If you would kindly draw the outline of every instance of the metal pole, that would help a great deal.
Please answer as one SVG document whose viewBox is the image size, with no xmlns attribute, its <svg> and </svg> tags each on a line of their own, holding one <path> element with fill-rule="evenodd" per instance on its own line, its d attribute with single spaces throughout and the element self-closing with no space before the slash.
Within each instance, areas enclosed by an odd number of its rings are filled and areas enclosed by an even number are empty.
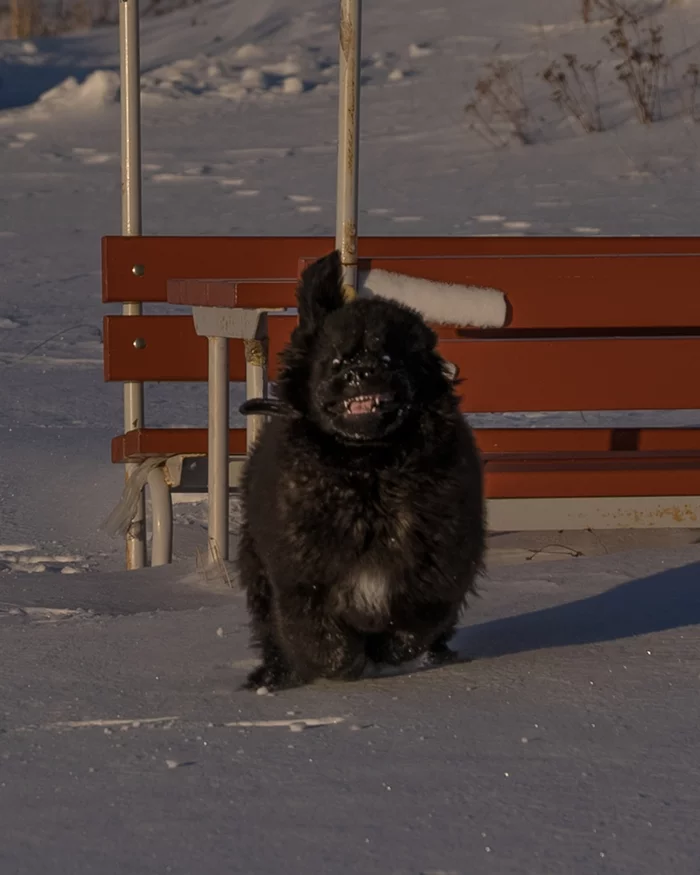
<svg viewBox="0 0 700 875">
<path fill-rule="evenodd" d="M 340 0 L 340 36 L 338 158 L 337 187 L 336 246 L 340 252 L 343 266 L 346 298 L 353 298 L 357 285 L 358 172 L 361 35 L 361 0 Z"/>
<path fill-rule="evenodd" d="M 122 215 L 121 230 L 124 236 L 134 236 L 142 234 L 141 177 L 139 10 L 139 0 L 120 0 L 119 9 L 120 42 L 121 162 Z M 126 535 L 126 564 L 128 569 L 143 568 L 146 563 L 145 497 L 143 491 L 140 496 L 135 516 Z M 128 431 L 144 427 L 144 408 L 143 383 L 127 382 L 124 386 L 124 430 Z M 139 302 L 123 303 L 122 314 L 128 316 L 141 315 L 142 308 Z M 130 477 L 136 465 L 126 464 L 126 478 Z"/>
<path fill-rule="evenodd" d="M 229 559 L 228 515 L 229 485 L 228 449 L 229 423 L 229 342 L 226 337 L 209 337 L 209 373 L 208 380 L 209 402 L 208 437 L 208 471 L 209 560 L 213 564 Z"/>
</svg>

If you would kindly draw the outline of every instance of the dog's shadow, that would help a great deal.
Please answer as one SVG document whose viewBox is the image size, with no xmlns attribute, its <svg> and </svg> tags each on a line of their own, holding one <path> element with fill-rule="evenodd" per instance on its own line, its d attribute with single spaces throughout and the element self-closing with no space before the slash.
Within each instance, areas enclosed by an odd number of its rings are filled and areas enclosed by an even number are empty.
<svg viewBox="0 0 700 875">
<path fill-rule="evenodd" d="M 630 638 L 650 633 L 700 625 L 700 562 L 658 573 L 648 577 L 628 581 L 602 593 L 563 604 L 505 618 L 482 622 L 459 628 L 450 643 L 456 658 L 440 664 L 427 662 L 423 659 L 400 666 L 368 666 L 359 682 L 422 674 L 480 660 L 552 648 L 587 645 Z"/>
<path fill-rule="evenodd" d="M 482 659 L 558 647 L 594 644 L 700 624 L 700 562 L 658 573 L 648 577 L 631 580 L 599 594 L 567 603 L 506 618 L 487 621 L 459 629 L 450 645 L 459 652 L 461 658 Z"/>
</svg>

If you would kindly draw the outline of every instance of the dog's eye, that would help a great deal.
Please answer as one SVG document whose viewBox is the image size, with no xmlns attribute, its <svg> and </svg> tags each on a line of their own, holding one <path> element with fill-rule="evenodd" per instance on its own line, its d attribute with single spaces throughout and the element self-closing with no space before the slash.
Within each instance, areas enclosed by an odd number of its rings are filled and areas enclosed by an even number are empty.
<svg viewBox="0 0 700 875">
<path fill-rule="evenodd" d="M 382 356 L 382 362 L 386 364 L 391 364 L 392 360 L 390 355 L 386 354 Z"/>
</svg>

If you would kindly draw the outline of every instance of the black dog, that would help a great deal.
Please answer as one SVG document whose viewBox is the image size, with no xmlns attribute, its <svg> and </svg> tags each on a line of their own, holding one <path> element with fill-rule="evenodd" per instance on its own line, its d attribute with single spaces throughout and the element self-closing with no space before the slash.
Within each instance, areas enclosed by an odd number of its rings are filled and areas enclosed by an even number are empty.
<svg viewBox="0 0 700 875">
<path fill-rule="evenodd" d="M 262 664 L 250 674 L 246 687 L 280 688 L 310 682 L 318 678 L 358 678 L 368 661 L 396 665 L 427 653 L 436 663 L 455 656 L 447 645 L 466 599 L 482 566 L 484 538 L 481 466 L 470 429 L 463 420 L 443 361 L 435 350 L 436 337 L 415 311 L 382 299 L 343 301 L 340 258 L 336 252 L 306 269 L 298 290 L 299 323 L 283 356 L 277 401 L 252 401 L 242 411 L 274 413 L 249 460 L 243 483 L 244 521 L 239 552 L 240 572 L 251 616 L 254 644 L 262 654 Z"/>
</svg>

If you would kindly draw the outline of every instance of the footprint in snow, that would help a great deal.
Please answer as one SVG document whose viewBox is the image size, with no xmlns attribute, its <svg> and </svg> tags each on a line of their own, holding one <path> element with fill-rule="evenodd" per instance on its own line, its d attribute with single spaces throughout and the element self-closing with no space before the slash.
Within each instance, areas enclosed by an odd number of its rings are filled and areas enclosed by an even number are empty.
<svg viewBox="0 0 700 875">
<path fill-rule="evenodd" d="M 426 57 L 433 54 L 434 50 L 430 44 L 426 42 L 421 43 L 413 43 L 409 45 L 408 52 L 410 58 L 417 58 Z"/>
<path fill-rule="evenodd" d="M 306 195 L 293 194 L 287 196 L 287 199 L 297 204 L 297 213 L 318 213 L 322 211 L 322 207 L 313 204 L 313 197 Z"/>
<path fill-rule="evenodd" d="M 116 153 L 102 153 L 92 147 L 73 147 L 71 151 L 74 157 L 78 158 L 84 165 L 94 165 L 106 163 L 117 159 Z"/>
<path fill-rule="evenodd" d="M 64 574 L 75 574 L 85 570 L 87 566 L 85 558 L 77 555 L 50 555 L 39 553 L 32 545 L 24 544 L 0 544 L 0 564 L 7 570 L 26 573 L 42 573 L 47 571 Z"/>
<path fill-rule="evenodd" d="M 152 182 L 163 183 L 186 183 L 199 181 L 203 177 L 173 173 L 169 173 L 160 173 L 154 174 L 151 178 Z"/>
<path fill-rule="evenodd" d="M 83 165 L 95 165 L 104 164 L 117 159 L 117 155 L 106 153 L 95 153 L 97 154 L 87 155 L 82 160 Z"/>
</svg>

